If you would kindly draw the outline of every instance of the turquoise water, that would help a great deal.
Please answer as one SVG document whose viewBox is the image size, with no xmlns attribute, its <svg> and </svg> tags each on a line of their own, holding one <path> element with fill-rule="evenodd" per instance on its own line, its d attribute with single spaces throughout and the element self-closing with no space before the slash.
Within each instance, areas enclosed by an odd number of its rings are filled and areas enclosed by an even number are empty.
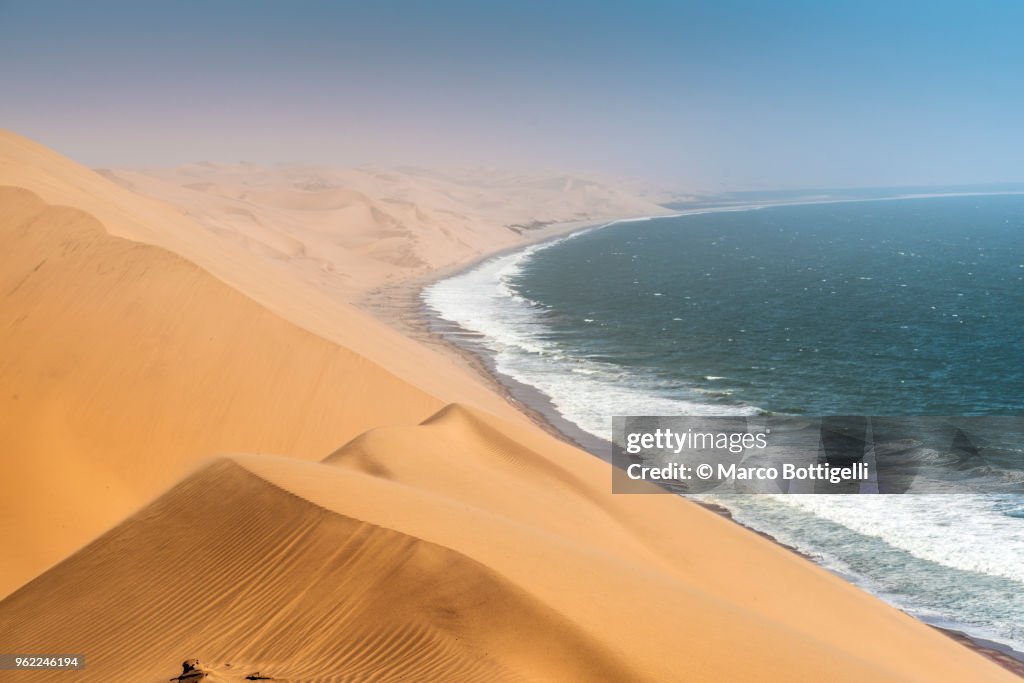
<svg viewBox="0 0 1024 683">
<path fill-rule="evenodd" d="M 905 415 L 1015 415 L 1024 411 L 1024 197 L 1007 195 L 864 201 L 720 211 L 616 224 L 496 259 L 428 289 L 424 298 L 439 316 L 473 332 L 500 374 L 540 389 L 560 415 L 593 435 L 608 438 L 611 415 L 725 415 L 761 413 Z M 738 519 L 804 551 L 873 592 L 923 618 L 1024 649 L 1024 501 L 1020 495 L 959 495 L 898 497 L 748 496 L 722 500 Z M 998 475 L 1024 479 L 1024 449 L 1010 443 Z"/>
</svg>

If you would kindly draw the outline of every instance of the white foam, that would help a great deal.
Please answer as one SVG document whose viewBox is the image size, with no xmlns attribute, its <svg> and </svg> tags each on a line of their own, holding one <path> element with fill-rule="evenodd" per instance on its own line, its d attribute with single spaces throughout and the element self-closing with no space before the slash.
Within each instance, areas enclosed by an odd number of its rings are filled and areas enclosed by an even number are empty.
<svg viewBox="0 0 1024 683">
<path fill-rule="evenodd" d="M 966 494 L 941 495 L 865 496 L 818 495 L 808 496 L 777 496 L 780 501 L 842 525 L 861 534 L 879 539 L 916 557 L 951 568 L 1007 578 L 1024 584 L 1024 521 L 995 512 L 987 496 Z"/>
<path fill-rule="evenodd" d="M 729 507 L 738 522 L 766 531 L 782 542 L 809 554 L 822 564 L 894 605 L 934 624 L 965 631 L 1024 651 L 1024 605 L 1019 588 L 1020 544 L 1005 545 L 1005 538 L 1021 538 L 1012 518 L 1000 514 L 999 507 L 1016 506 L 1004 496 L 955 495 L 861 496 L 774 496 L 746 495 L 716 501 Z"/>
<path fill-rule="evenodd" d="M 582 234 L 575 234 L 488 261 L 470 271 L 436 283 L 424 291 L 423 300 L 439 316 L 481 336 L 482 343 L 492 352 L 498 372 L 538 389 L 548 397 L 559 414 L 595 436 L 609 440 L 612 415 L 753 415 L 759 412 L 756 407 L 706 403 L 700 400 L 700 392 L 691 387 L 671 386 L 655 375 L 642 376 L 610 363 L 594 361 L 549 340 L 543 320 L 543 306 L 520 295 L 511 285 L 528 259 L 538 252 Z"/>
</svg>

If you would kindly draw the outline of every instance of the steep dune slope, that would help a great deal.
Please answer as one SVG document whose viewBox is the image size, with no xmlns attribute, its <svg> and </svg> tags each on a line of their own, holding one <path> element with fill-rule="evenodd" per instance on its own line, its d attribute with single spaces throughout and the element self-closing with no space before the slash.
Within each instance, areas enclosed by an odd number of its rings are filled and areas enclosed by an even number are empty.
<svg viewBox="0 0 1024 683">
<path fill-rule="evenodd" d="M 595 459 L 541 432 L 524 430 L 464 406 L 449 406 L 420 425 L 381 428 L 359 437 L 324 460 L 325 464 L 365 474 L 456 502 L 445 537 L 419 524 L 416 515 L 401 520 L 388 514 L 388 525 L 457 549 L 532 587 L 546 602 L 578 616 L 595 637 L 620 644 L 640 659 L 667 663 L 654 677 L 658 680 L 885 680 L 1006 680 L 1013 677 L 962 648 L 951 647 L 948 638 L 786 550 L 710 512 L 667 495 L 609 496 L 610 472 Z M 314 500 L 328 501 L 326 477 L 291 478 L 289 486 Z M 253 462 L 252 471 L 270 472 L 270 466 Z M 532 553 L 515 553 L 516 548 L 538 548 Z M 491 523 L 491 514 L 509 521 Z M 534 557 L 554 559 L 539 564 Z"/>
<path fill-rule="evenodd" d="M 493 681 L 599 679 L 608 675 L 624 681 L 627 669 L 596 644 L 575 631 L 567 620 L 488 568 L 452 550 L 319 507 L 252 473 L 230 460 L 220 460 L 194 474 L 150 506 L 0 604 L 0 628 L 5 646 L 18 650 L 60 648 L 88 653 L 84 672 L 34 672 L 33 680 L 120 681 L 167 681 L 185 658 L 197 658 L 226 680 L 239 680 L 254 671 L 291 681 L 404 680 Z M 124 590 L 142 577 L 146 580 L 139 590 Z M 388 502 L 402 505 L 401 496 Z"/>
<path fill-rule="evenodd" d="M 8 541 L 0 579 L 0 593 L 6 593 L 157 494 L 196 460 L 224 450 L 283 453 L 317 459 L 332 447 L 370 427 L 401 415 L 416 420 L 434 410 L 440 402 L 359 356 L 289 324 L 176 255 L 108 235 L 97 221 L 76 209 L 50 206 L 26 190 L 0 187 L 0 386 L 0 449 L 4 454 L 5 477 L 0 478 L 0 511 Z"/>
<path fill-rule="evenodd" d="M 915 621 L 847 586 L 818 568 L 708 512 L 663 495 L 615 500 L 605 493 L 606 466 L 553 442 L 541 434 L 521 440 L 518 428 L 464 407 L 450 406 L 418 427 L 384 429 L 358 439 L 322 464 L 270 456 L 240 456 L 216 461 L 191 476 L 137 515 L 0 603 L 0 626 L 14 646 L 62 647 L 90 653 L 84 680 L 158 680 L 169 677 L 183 659 L 197 657 L 223 680 L 237 680 L 253 670 L 292 681 L 481 680 L 721 681 L 725 680 L 858 681 L 1013 680 L 1008 674 Z M 138 576 L 147 576 L 145 590 L 130 592 L 118 588 Z M 63 618 L 56 624 L 45 616 L 59 610 Z"/>
<path fill-rule="evenodd" d="M 306 281 L 302 270 L 290 267 L 291 261 L 269 258 L 258 250 L 246 249 L 190 219 L 181 209 L 125 189 L 96 173 L 32 141 L 0 129 L 0 186 L 20 187 L 36 194 L 47 203 L 78 208 L 96 219 L 110 235 L 163 248 L 186 259 L 247 296 L 280 317 L 386 368 L 426 393 L 441 392 L 445 401 L 466 401 L 496 413 L 522 419 L 514 410 L 476 379 L 453 362 L 416 344 L 348 303 L 335 282 L 346 274 L 322 271 L 318 276 L 329 283 Z"/>
<path fill-rule="evenodd" d="M 0 330 L 0 445 L 4 450 L 6 476 L 0 482 L 0 517 L 11 545 L 0 567 L 0 595 L 6 594 L 169 486 L 195 460 L 223 451 L 271 452 L 318 458 L 361 431 L 396 418 L 419 420 L 447 400 L 468 401 L 526 424 L 524 418 L 455 363 L 412 342 L 344 302 L 333 300 L 248 252 L 221 241 L 172 208 L 137 195 L 29 140 L 0 130 Z"/>
</svg>

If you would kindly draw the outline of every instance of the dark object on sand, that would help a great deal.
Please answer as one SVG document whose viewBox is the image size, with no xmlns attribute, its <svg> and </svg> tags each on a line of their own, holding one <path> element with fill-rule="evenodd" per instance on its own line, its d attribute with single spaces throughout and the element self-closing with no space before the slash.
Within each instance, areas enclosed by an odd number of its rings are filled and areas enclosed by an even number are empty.
<svg viewBox="0 0 1024 683">
<path fill-rule="evenodd" d="M 173 681 L 189 681 L 187 682 L 199 681 L 207 677 L 209 672 L 201 665 L 198 659 L 188 659 L 182 663 L 183 670 L 180 676 L 168 680 Z"/>
</svg>

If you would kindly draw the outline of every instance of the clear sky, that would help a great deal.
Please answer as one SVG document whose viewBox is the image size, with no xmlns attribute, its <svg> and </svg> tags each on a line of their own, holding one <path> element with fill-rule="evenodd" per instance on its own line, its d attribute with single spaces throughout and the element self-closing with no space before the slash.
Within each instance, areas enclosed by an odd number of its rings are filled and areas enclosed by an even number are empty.
<svg viewBox="0 0 1024 683">
<path fill-rule="evenodd" d="M 252 2 L 0 2 L 0 126 L 25 134 L 89 165 L 165 165 L 197 160 L 398 165 L 472 164 L 549 167 L 607 172 L 717 189 L 976 183 L 1024 180 L 1024 2 L 946 1 L 683 2 L 475 1 Z"/>
</svg>

